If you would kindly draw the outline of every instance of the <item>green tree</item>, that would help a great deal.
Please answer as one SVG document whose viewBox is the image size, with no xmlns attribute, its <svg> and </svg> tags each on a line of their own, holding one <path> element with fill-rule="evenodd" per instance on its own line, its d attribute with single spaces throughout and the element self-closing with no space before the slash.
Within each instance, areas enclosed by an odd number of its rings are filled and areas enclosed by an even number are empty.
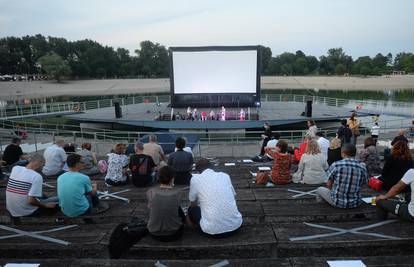
<svg viewBox="0 0 414 267">
<path fill-rule="evenodd" d="M 52 52 L 45 55 L 40 58 L 39 57 L 38 63 L 42 69 L 46 72 L 49 77 L 51 77 L 59 82 L 64 78 L 69 76 L 71 74 L 71 70 L 67 62 L 60 57 L 60 56 L 55 53 Z"/>
<path fill-rule="evenodd" d="M 261 70 L 262 74 L 268 74 L 269 70 L 269 66 L 272 56 L 272 52 L 270 48 L 268 47 L 263 46 L 259 46 L 259 49 L 261 57 Z"/>
<path fill-rule="evenodd" d="M 144 41 L 140 43 L 140 49 L 136 49 L 135 51 L 139 59 L 141 66 L 141 73 L 146 77 L 168 77 L 169 73 L 169 61 L 168 52 L 166 48 L 158 43 L 153 43 L 150 41 Z"/>
<path fill-rule="evenodd" d="M 335 68 L 335 73 L 339 75 L 341 75 L 345 74 L 347 70 L 345 65 L 344 65 L 340 63 L 341 64 L 337 64 Z"/>
</svg>

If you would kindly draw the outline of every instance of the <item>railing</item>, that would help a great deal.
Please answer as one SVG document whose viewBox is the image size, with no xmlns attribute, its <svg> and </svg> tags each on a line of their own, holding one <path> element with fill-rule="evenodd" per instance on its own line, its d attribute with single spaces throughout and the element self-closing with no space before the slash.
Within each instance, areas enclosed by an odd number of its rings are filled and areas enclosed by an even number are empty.
<svg viewBox="0 0 414 267">
<path fill-rule="evenodd" d="M 0 119 L 17 118 L 27 116 L 32 116 L 50 114 L 75 113 L 87 110 L 112 107 L 116 101 L 122 106 L 141 103 L 170 103 L 170 95 L 156 95 L 154 96 L 136 96 L 80 102 L 64 102 L 37 104 L 19 105 L 15 105 L 0 107 Z M 334 107 L 348 107 L 353 109 L 357 106 L 361 106 L 365 110 L 382 114 L 392 108 L 393 112 L 396 114 L 414 117 L 414 103 L 376 100 L 354 100 L 326 97 L 307 95 L 285 94 L 264 94 L 260 96 L 262 102 L 274 101 L 279 102 L 305 102 L 310 99 L 316 104 L 322 104 Z"/>
</svg>

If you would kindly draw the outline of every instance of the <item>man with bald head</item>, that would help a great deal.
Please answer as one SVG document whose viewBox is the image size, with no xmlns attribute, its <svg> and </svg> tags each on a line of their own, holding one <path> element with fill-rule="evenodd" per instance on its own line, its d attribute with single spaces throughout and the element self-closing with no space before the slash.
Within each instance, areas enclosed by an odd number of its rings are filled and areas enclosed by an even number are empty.
<svg viewBox="0 0 414 267">
<path fill-rule="evenodd" d="M 241 227 L 242 221 L 242 216 L 238 210 L 235 198 L 235 192 L 228 174 L 221 172 L 216 172 L 211 169 L 211 164 L 206 158 L 201 158 L 196 163 L 195 169 L 200 174 L 194 174 L 190 182 L 190 187 L 189 198 L 191 205 L 188 210 L 188 216 L 191 223 L 195 225 L 205 234 L 214 237 L 226 237 L 236 232 Z"/>
<path fill-rule="evenodd" d="M 6 193 L 6 206 L 11 215 L 15 217 L 39 215 L 42 214 L 51 214 L 58 211 L 57 201 L 58 203 L 57 197 L 47 198 L 44 197 L 42 191 L 43 178 L 38 172 L 44 166 L 44 157 L 39 154 L 34 154 L 31 158 L 27 166 L 26 167 L 18 166 L 13 167 L 7 186 Z"/>
<path fill-rule="evenodd" d="M 42 171 L 44 175 L 49 176 L 58 176 L 63 173 L 64 173 L 63 168 L 67 158 L 67 154 L 63 148 L 65 143 L 64 144 L 64 140 L 57 140 L 54 145 L 51 146 L 47 148 L 44 152 L 45 164 Z"/>
</svg>

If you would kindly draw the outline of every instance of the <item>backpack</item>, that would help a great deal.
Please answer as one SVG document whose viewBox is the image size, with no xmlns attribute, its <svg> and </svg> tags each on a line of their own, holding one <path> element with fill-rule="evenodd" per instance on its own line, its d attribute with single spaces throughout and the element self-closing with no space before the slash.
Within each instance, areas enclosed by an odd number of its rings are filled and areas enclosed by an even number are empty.
<svg viewBox="0 0 414 267">
<path fill-rule="evenodd" d="M 147 228 L 147 224 L 145 221 L 136 219 L 138 220 L 133 221 L 130 223 L 122 223 L 117 225 L 113 231 L 110 237 L 108 248 L 109 254 L 111 259 L 118 259 L 126 252 L 135 244 L 143 238 L 148 232 Z"/>
<path fill-rule="evenodd" d="M 98 166 L 99 170 L 102 174 L 107 172 L 108 166 L 108 164 L 106 160 L 101 160 L 98 162 Z"/>
<path fill-rule="evenodd" d="M 140 163 L 136 164 L 135 163 L 137 162 L 133 162 L 131 172 L 135 177 L 135 175 L 144 176 L 148 174 L 148 170 L 147 168 L 148 166 L 147 161 L 148 163 L 148 158 L 144 158 Z"/>
</svg>

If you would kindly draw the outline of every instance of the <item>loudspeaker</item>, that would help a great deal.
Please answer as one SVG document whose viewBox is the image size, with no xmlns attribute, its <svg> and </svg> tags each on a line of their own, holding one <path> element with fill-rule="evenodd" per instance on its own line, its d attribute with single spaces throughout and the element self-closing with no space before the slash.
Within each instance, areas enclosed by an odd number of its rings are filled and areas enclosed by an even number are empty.
<svg viewBox="0 0 414 267">
<path fill-rule="evenodd" d="M 117 118 L 122 118 L 122 110 L 119 102 L 114 102 L 115 116 Z"/>
<path fill-rule="evenodd" d="M 305 113 L 306 117 L 312 117 L 312 100 L 308 100 L 307 102 L 306 100 Z"/>
</svg>

